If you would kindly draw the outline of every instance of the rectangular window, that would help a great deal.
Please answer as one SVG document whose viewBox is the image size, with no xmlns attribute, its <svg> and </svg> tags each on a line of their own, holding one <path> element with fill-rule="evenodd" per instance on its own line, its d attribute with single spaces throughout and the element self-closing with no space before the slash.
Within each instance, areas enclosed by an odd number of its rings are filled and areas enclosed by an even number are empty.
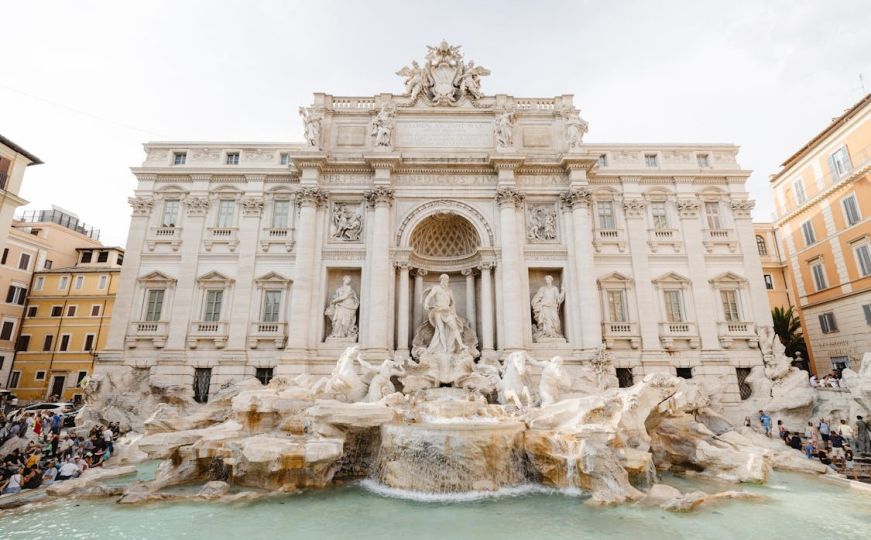
<svg viewBox="0 0 871 540">
<path fill-rule="evenodd" d="M 238 165 L 240 160 L 240 154 L 237 152 L 228 152 L 226 155 L 226 165 Z"/>
<path fill-rule="evenodd" d="M 7 261 L 9 252 L 9 248 L 4 248 L 3 252 L 2 253 L 2 258 L 0 258 L 0 264 L 1 264 L 5 265 Z"/>
<path fill-rule="evenodd" d="M 51 317 L 61 317 L 62 315 L 62 306 L 52 306 L 51 313 Z"/>
<path fill-rule="evenodd" d="M 216 226 L 220 228 L 225 228 L 232 227 L 235 210 L 235 201 L 231 200 L 220 200 L 218 209 L 217 222 Z"/>
<path fill-rule="evenodd" d="M 757 235 L 756 238 L 757 249 L 760 256 L 767 256 L 768 254 L 767 245 L 763 236 Z"/>
<path fill-rule="evenodd" d="M 669 228 L 665 202 L 651 202 L 651 212 L 654 230 L 663 230 Z"/>
<path fill-rule="evenodd" d="M 75 317 L 77 312 L 77 305 L 71 305 L 67 307 L 67 317 Z"/>
<path fill-rule="evenodd" d="M 27 351 L 29 347 L 29 343 L 31 336 L 29 335 L 20 335 L 16 342 L 15 350 L 18 352 Z"/>
<path fill-rule="evenodd" d="M 33 318 L 37 316 L 38 310 L 38 306 L 29 306 L 27 309 L 27 315 L 25 315 L 29 318 Z"/>
<path fill-rule="evenodd" d="M 0 340 L 11 340 L 14 328 L 14 322 L 10 321 L 4 321 L 0 327 Z"/>
<path fill-rule="evenodd" d="M 94 348 L 95 334 L 86 334 L 84 342 L 83 351 L 89 352 L 93 350 Z"/>
<path fill-rule="evenodd" d="M 14 371 L 11 376 L 9 387 L 12 388 L 18 388 L 21 372 L 19 371 Z"/>
<path fill-rule="evenodd" d="M 658 158 L 657 154 L 646 154 L 644 155 L 645 161 L 645 163 L 647 167 L 657 167 L 658 165 Z"/>
<path fill-rule="evenodd" d="M 806 246 L 810 246 L 816 242 L 814 229 L 812 222 L 809 220 L 805 222 L 801 226 Z"/>
<path fill-rule="evenodd" d="M 846 147 L 841 147 L 830 156 L 828 160 L 830 170 L 833 180 L 839 179 L 851 172 L 852 168 L 851 162 Z"/>
<path fill-rule="evenodd" d="M 713 230 L 717 230 L 721 229 L 720 210 L 720 206 L 718 202 L 705 202 L 705 212 L 708 229 Z"/>
<path fill-rule="evenodd" d="M 53 261 L 51 260 L 46 259 L 43 265 L 43 269 L 48 270 L 52 269 L 53 265 Z"/>
<path fill-rule="evenodd" d="M 602 201 L 597 203 L 599 222 L 600 229 L 610 230 L 615 229 L 614 211 L 613 202 L 609 201 Z"/>
<path fill-rule="evenodd" d="M 843 199 L 842 202 L 846 222 L 849 227 L 859 222 L 861 218 L 859 212 L 857 201 L 855 195 L 851 193 L 851 195 Z"/>
<path fill-rule="evenodd" d="M 145 317 L 145 321 L 150 321 L 152 322 L 161 320 L 162 310 L 164 299 L 165 289 L 149 289 L 147 292 L 147 296 Z"/>
<path fill-rule="evenodd" d="M 34 380 L 39 381 L 44 381 L 46 376 L 46 371 L 42 370 L 37 370 L 39 371 L 36 371 L 34 376 Z"/>
<path fill-rule="evenodd" d="M 71 337 L 69 334 L 62 334 L 61 337 L 59 344 L 59 351 L 67 351 L 69 348 Z"/>
<path fill-rule="evenodd" d="M 664 293 L 667 322 L 684 322 L 684 315 L 682 301 L 682 291 L 678 290 L 666 290 Z"/>
<path fill-rule="evenodd" d="M 98 285 L 98 289 L 102 290 L 106 288 L 108 280 L 108 276 L 102 274 L 99 278 Z"/>
<path fill-rule="evenodd" d="M 5 356 L 0 356 L 0 370 L 2 370 L 5 363 Z"/>
<path fill-rule="evenodd" d="M 274 368 L 256 368 L 256 372 L 255 377 L 264 385 L 268 385 L 273 377 Z"/>
<path fill-rule="evenodd" d="M 27 289 L 19 286 L 11 285 L 8 290 L 6 300 L 7 303 L 22 305 L 24 306 L 27 294 Z"/>
<path fill-rule="evenodd" d="M 204 314 L 204 321 L 211 322 L 216 322 L 220 320 L 221 316 L 221 310 L 224 290 L 220 289 L 212 289 L 206 291 L 206 298 Z"/>
<path fill-rule="evenodd" d="M 838 331 L 838 329 L 833 312 L 827 312 L 819 315 L 818 317 L 820 324 L 822 333 L 826 334 L 833 333 Z"/>
<path fill-rule="evenodd" d="M 618 386 L 621 388 L 628 388 L 633 386 L 634 382 L 634 377 L 631 368 L 616 368 L 616 373 L 618 380 Z"/>
<path fill-rule="evenodd" d="M 814 279 L 816 290 L 819 291 L 827 288 L 827 283 L 824 268 L 822 262 L 816 262 L 811 265 L 811 269 Z"/>
<path fill-rule="evenodd" d="M 773 290 L 774 288 L 773 279 L 771 275 L 769 274 L 765 274 L 764 277 L 765 286 L 767 290 Z"/>
<path fill-rule="evenodd" d="M 21 253 L 19 258 L 18 269 L 23 270 L 28 270 L 31 258 L 30 254 L 25 253 Z"/>
<path fill-rule="evenodd" d="M 677 377 L 685 379 L 692 379 L 693 375 L 692 368 L 685 368 L 677 367 L 676 372 Z"/>
<path fill-rule="evenodd" d="M 835 371 L 841 371 L 849 367 L 849 356 L 836 356 L 830 358 L 832 366 Z"/>
<path fill-rule="evenodd" d="M 290 163 L 290 157 L 289 153 L 285 152 L 281 153 L 280 154 L 280 164 L 283 165 L 289 165 Z"/>
<path fill-rule="evenodd" d="M 76 290 L 78 290 L 82 289 L 84 281 L 84 276 L 82 275 L 77 275 L 75 280 L 75 284 L 74 286 Z"/>
<path fill-rule="evenodd" d="M 45 352 L 51 351 L 52 350 L 53 340 L 53 335 L 49 334 L 44 337 L 44 341 L 42 350 Z"/>
<path fill-rule="evenodd" d="M 76 386 L 80 386 L 85 377 L 89 374 L 88 373 L 87 371 L 79 371 L 77 375 L 76 384 Z"/>
<path fill-rule="evenodd" d="M 264 292 L 262 320 L 264 322 L 279 322 L 279 314 L 281 298 L 281 291 L 273 290 L 268 290 Z"/>
<path fill-rule="evenodd" d="M 272 228 L 280 229 L 284 229 L 288 228 L 289 224 L 290 201 L 284 200 L 277 200 L 273 202 L 272 223 Z"/>
<path fill-rule="evenodd" d="M 721 290 L 721 300 L 723 308 L 724 320 L 728 322 L 737 322 L 741 320 L 738 304 L 738 296 L 736 290 Z"/>
<path fill-rule="evenodd" d="M 710 167 L 710 161 L 709 154 L 697 154 L 697 161 L 699 168 L 706 168 Z"/>
<path fill-rule="evenodd" d="M 195 368 L 193 385 L 194 395 L 194 400 L 200 403 L 206 403 L 208 400 L 210 386 L 211 372 L 211 368 Z"/>
<path fill-rule="evenodd" d="M 798 204 L 803 204 L 806 200 L 806 195 L 803 184 L 803 182 L 801 179 L 794 181 L 793 186 L 797 205 Z"/>
<path fill-rule="evenodd" d="M 109 252 L 104 250 L 100 250 L 98 254 L 97 262 L 99 263 L 103 263 L 108 261 Z"/>
<path fill-rule="evenodd" d="M 162 226 L 167 227 L 175 227 L 178 223 L 178 218 L 180 211 L 180 200 L 166 200 L 163 205 Z"/>
<path fill-rule="evenodd" d="M 607 154 L 600 154 L 598 158 L 597 163 L 599 167 L 607 167 L 608 165 L 608 158 Z"/>
<path fill-rule="evenodd" d="M 90 313 L 92 317 L 96 317 L 100 315 L 101 310 L 101 306 L 99 305 L 92 305 Z"/>
<path fill-rule="evenodd" d="M 856 258 L 859 272 L 863 277 L 871 275 L 871 248 L 868 243 L 864 243 L 854 248 Z"/>
<path fill-rule="evenodd" d="M 628 315 L 626 307 L 626 301 L 625 292 L 622 290 L 607 290 L 607 296 L 610 322 L 628 322 Z"/>
<path fill-rule="evenodd" d="M 174 152 L 173 155 L 173 165 L 184 165 L 186 162 L 186 152 Z"/>
<path fill-rule="evenodd" d="M 45 279 L 43 276 L 39 276 L 35 279 L 34 286 L 34 290 L 39 291 L 43 290 Z"/>
<path fill-rule="evenodd" d="M 871 326 L 871 304 L 867 304 L 862 306 L 863 308 L 864 315 L 866 322 L 867 325 Z"/>
<path fill-rule="evenodd" d="M 90 263 L 92 259 L 93 252 L 90 250 L 86 250 L 81 252 L 81 262 L 84 263 Z"/>
<path fill-rule="evenodd" d="M 58 285 L 58 289 L 61 290 L 66 290 L 68 286 L 69 277 L 67 276 L 62 276 L 59 281 Z"/>
</svg>

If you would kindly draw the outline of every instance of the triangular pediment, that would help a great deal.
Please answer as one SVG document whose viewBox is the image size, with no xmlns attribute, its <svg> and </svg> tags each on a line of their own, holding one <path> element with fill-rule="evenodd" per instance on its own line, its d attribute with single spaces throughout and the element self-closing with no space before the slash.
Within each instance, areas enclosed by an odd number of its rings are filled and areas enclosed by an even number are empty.
<svg viewBox="0 0 871 540">
<path fill-rule="evenodd" d="M 233 279 L 228 277 L 217 271 L 211 271 L 197 278 L 198 283 L 223 284 L 228 284 L 233 283 Z"/>
<path fill-rule="evenodd" d="M 138 279 L 139 282 L 164 283 L 175 283 L 177 280 L 174 278 L 163 273 L 159 271 L 154 271 L 139 278 Z"/>
<path fill-rule="evenodd" d="M 287 284 L 290 280 L 282 275 L 274 271 L 270 271 L 256 279 L 255 281 L 260 284 L 268 283 L 281 284 Z"/>
<path fill-rule="evenodd" d="M 725 272 L 709 280 L 712 283 L 742 283 L 747 282 L 745 278 L 739 275 L 732 272 Z"/>
<path fill-rule="evenodd" d="M 664 274 L 653 280 L 654 283 L 688 283 L 691 281 L 689 279 L 675 272 L 669 272 Z"/>
<path fill-rule="evenodd" d="M 597 279 L 600 284 L 607 283 L 625 283 L 632 282 L 632 278 L 625 275 L 621 273 L 615 271 L 607 274 Z"/>
</svg>

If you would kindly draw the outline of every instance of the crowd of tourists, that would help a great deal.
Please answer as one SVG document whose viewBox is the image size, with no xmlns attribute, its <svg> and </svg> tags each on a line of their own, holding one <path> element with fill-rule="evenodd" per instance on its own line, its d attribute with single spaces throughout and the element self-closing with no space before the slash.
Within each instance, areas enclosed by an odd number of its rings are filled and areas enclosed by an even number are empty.
<svg viewBox="0 0 871 540">
<path fill-rule="evenodd" d="M 853 426 L 843 418 L 833 425 L 822 417 L 816 424 L 809 421 L 803 432 L 787 430 L 781 420 L 777 420 L 778 435 L 786 445 L 796 450 L 803 451 L 808 459 L 816 459 L 851 478 L 858 479 L 855 463 L 855 457 L 871 455 L 871 420 L 858 415 Z M 766 435 L 771 436 L 771 418 L 763 411 L 759 411 L 759 420 Z"/>
<path fill-rule="evenodd" d="M 25 413 L 11 420 L 0 411 L 0 449 L 7 449 L 0 458 L 0 494 L 18 493 L 25 489 L 32 489 L 77 477 L 90 468 L 102 466 L 112 454 L 114 442 L 120 432 L 116 423 L 105 426 L 96 426 L 86 435 L 79 435 L 63 429 L 63 416 L 56 413 Z"/>
<path fill-rule="evenodd" d="M 809 385 L 814 388 L 846 390 L 847 388 L 846 382 L 841 375 L 840 372 L 834 372 L 834 371 L 819 379 L 816 375 L 811 375 L 809 378 Z"/>
</svg>

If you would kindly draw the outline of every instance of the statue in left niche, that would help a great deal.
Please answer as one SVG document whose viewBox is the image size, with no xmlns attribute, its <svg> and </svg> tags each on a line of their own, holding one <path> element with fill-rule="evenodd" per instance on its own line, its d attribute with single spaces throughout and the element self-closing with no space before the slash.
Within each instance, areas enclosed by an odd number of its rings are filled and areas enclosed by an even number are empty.
<svg viewBox="0 0 871 540">
<path fill-rule="evenodd" d="M 360 303 L 356 292 L 351 285 L 351 277 L 346 275 L 342 280 L 342 284 L 337 288 L 324 314 L 331 320 L 331 331 L 327 341 L 356 341 L 358 333 L 356 321 L 357 313 Z"/>
<path fill-rule="evenodd" d="M 536 342 L 559 341 L 565 341 L 561 328 L 559 309 L 565 298 L 565 291 L 564 286 L 558 289 L 553 283 L 553 277 L 548 274 L 545 278 L 545 285 L 541 286 L 531 300 L 534 321 L 533 330 L 533 336 Z"/>
<path fill-rule="evenodd" d="M 374 146 L 377 148 L 390 148 L 391 144 L 392 134 L 394 126 L 394 111 L 392 107 L 387 104 L 384 104 L 373 120 L 371 132 L 371 136 L 374 137 Z"/>
<path fill-rule="evenodd" d="M 299 107 L 299 113 L 303 120 L 304 126 L 304 133 L 306 141 L 309 146 L 319 149 L 320 147 L 322 114 L 311 108 Z"/>
</svg>

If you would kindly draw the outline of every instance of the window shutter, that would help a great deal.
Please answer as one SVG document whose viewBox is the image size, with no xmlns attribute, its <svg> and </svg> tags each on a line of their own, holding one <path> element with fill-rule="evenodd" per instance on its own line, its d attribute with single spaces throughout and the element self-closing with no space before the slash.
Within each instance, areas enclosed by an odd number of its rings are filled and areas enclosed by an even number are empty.
<svg viewBox="0 0 871 540">
<path fill-rule="evenodd" d="M 6 299 L 6 303 L 12 303 L 14 296 L 15 287 L 14 286 L 10 286 L 8 290 Z"/>
<path fill-rule="evenodd" d="M 838 179 L 839 177 L 835 164 L 834 155 L 830 155 L 827 159 L 831 177 L 834 180 Z"/>
<path fill-rule="evenodd" d="M 848 173 L 852 171 L 852 165 L 847 146 L 843 146 L 841 150 L 843 154 L 843 158 L 845 167 L 845 173 Z"/>
<path fill-rule="evenodd" d="M 866 324 L 871 325 L 871 304 L 867 304 L 863 306 L 863 307 L 866 323 Z"/>
</svg>

